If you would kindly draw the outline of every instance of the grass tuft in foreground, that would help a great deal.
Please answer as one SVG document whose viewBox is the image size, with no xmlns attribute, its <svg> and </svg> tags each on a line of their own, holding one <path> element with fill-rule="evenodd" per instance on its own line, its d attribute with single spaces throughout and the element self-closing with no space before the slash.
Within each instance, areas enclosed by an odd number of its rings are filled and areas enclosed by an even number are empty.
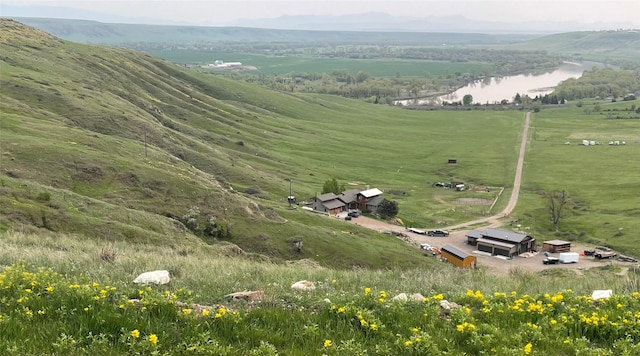
<svg viewBox="0 0 640 356">
<path fill-rule="evenodd" d="M 430 295 L 419 301 L 394 301 L 392 293 L 367 287 L 354 293 L 349 286 L 343 289 L 341 280 L 332 280 L 318 286 L 320 291 L 304 294 L 290 294 L 257 304 L 231 303 L 211 305 L 194 304 L 202 297 L 183 288 L 143 287 L 122 284 L 108 285 L 82 275 L 66 276 L 45 268 L 31 269 L 23 261 L 3 268 L 0 277 L 0 347 L 7 354 L 149 354 L 274 355 L 279 354 L 316 355 L 479 354 L 485 352 L 502 355 L 569 354 L 594 355 L 636 355 L 640 353 L 640 293 L 634 292 L 595 301 L 566 289 L 552 294 L 527 295 L 512 291 L 472 291 L 448 295 L 441 293 Z M 459 304 L 446 312 L 440 305 L 444 299 Z"/>
</svg>

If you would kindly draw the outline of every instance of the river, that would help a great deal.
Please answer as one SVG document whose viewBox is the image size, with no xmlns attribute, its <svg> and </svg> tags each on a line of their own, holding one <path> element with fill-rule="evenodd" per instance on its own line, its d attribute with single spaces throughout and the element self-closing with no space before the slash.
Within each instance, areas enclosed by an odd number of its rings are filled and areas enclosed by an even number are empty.
<svg viewBox="0 0 640 356">
<path fill-rule="evenodd" d="M 502 77 L 490 77 L 480 80 L 475 81 L 451 93 L 436 97 L 399 100 L 394 103 L 397 105 L 438 105 L 444 102 L 451 102 L 462 101 L 463 97 L 468 94 L 472 95 L 473 99 L 473 103 L 486 104 L 491 104 L 505 100 L 512 102 L 514 97 L 518 92 L 522 96 L 526 94 L 532 98 L 538 95 L 543 95 L 551 93 L 556 85 L 565 80 L 571 78 L 579 78 L 586 71 L 598 66 L 602 66 L 602 64 L 593 62 L 585 62 L 579 63 L 569 62 L 565 62 L 553 71 L 540 74 L 526 74 Z"/>
</svg>

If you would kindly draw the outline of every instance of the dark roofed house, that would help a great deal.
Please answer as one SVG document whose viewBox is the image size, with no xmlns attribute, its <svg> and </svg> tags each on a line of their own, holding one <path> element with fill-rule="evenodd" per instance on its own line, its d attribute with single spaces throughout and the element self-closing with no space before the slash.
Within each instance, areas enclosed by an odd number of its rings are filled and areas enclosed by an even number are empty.
<svg viewBox="0 0 640 356">
<path fill-rule="evenodd" d="M 493 228 L 489 228 L 483 231 L 472 231 L 467 234 L 467 244 L 476 244 L 479 251 L 487 252 L 493 255 L 500 255 L 510 257 L 534 250 L 535 250 L 535 240 L 532 236 L 508 230 Z"/>
<path fill-rule="evenodd" d="M 356 199 L 358 207 L 358 209 L 363 210 L 368 210 L 367 205 L 368 201 L 373 199 L 376 197 L 380 196 L 384 193 L 383 192 L 376 188 L 371 188 L 373 189 L 369 189 L 362 191 L 358 192 L 356 195 Z"/>
<path fill-rule="evenodd" d="M 315 212 L 322 212 L 330 215 L 334 215 L 339 213 L 345 210 L 345 203 L 339 199 L 337 195 L 333 193 L 327 193 L 314 197 L 311 206 Z"/>
<path fill-rule="evenodd" d="M 345 203 L 347 209 L 351 210 L 354 209 L 358 209 L 357 194 L 361 192 L 360 191 L 359 189 L 350 189 L 352 190 L 347 190 L 341 193 L 341 195 L 337 197 L 341 200 L 341 201 Z"/>
<path fill-rule="evenodd" d="M 366 210 L 368 210 L 372 212 L 376 212 L 384 200 L 385 199 L 381 196 L 375 196 L 374 198 L 368 199 L 365 206 Z"/>
</svg>

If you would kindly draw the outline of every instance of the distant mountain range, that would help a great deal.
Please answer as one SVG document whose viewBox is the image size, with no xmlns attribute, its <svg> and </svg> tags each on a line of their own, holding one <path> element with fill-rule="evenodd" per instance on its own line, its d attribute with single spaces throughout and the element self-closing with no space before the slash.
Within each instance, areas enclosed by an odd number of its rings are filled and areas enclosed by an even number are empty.
<svg viewBox="0 0 640 356">
<path fill-rule="evenodd" d="M 503 33 L 514 33 L 545 34 L 578 31 L 603 30 L 618 29 L 622 28 L 629 29 L 635 26 L 631 23 L 615 23 L 607 22 L 589 23 L 567 22 L 529 22 L 515 23 L 482 21 L 474 20 L 461 16 L 433 17 L 410 17 L 394 16 L 386 13 L 372 12 L 337 16 L 329 15 L 288 15 L 275 18 L 253 19 L 244 19 L 223 23 L 192 23 L 162 20 L 144 17 L 132 17 L 111 15 L 98 12 L 72 8 L 49 6 L 20 6 L 0 4 L 0 14 L 4 17 L 36 17 L 93 20 L 108 23 L 148 24 L 165 25 L 233 26 L 272 29 L 334 31 L 419 32 L 480 33 L 496 34 Z"/>
<path fill-rule="evenodd" d="M 469 19 L 462 16 L 432 17 L 402 17 L 381 13 L 371 12 L 360 14 L 336 16 L 322 15 L 308 15 L 286 16 L 268 19 L 246 19 L 236 21 L 230 24 L 234 26 L 299 30 L 303 29 L 308 30 L 361 31 L 392 31 L 470 33 L 534 33 L 538 34 L 628 28 L 634 28 L 632 23 L 607 23 L 601 22 L 588 24 L 573 22 L 532 22 L 514 23 L 481 21 Z"/>
</svg>

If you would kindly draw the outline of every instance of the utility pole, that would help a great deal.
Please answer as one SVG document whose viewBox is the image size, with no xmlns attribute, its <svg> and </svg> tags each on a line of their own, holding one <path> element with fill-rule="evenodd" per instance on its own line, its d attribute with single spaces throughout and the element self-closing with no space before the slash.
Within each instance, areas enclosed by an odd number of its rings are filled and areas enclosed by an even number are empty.
<svg viewBox="0 0 640 356">
<path fill-rule="evenodd" d="M 289 195 L 288 197 L 289 207 L 291 210 L 292 198 L 292 180 L 293 179 L 289 178 Z"/>
</svg>

